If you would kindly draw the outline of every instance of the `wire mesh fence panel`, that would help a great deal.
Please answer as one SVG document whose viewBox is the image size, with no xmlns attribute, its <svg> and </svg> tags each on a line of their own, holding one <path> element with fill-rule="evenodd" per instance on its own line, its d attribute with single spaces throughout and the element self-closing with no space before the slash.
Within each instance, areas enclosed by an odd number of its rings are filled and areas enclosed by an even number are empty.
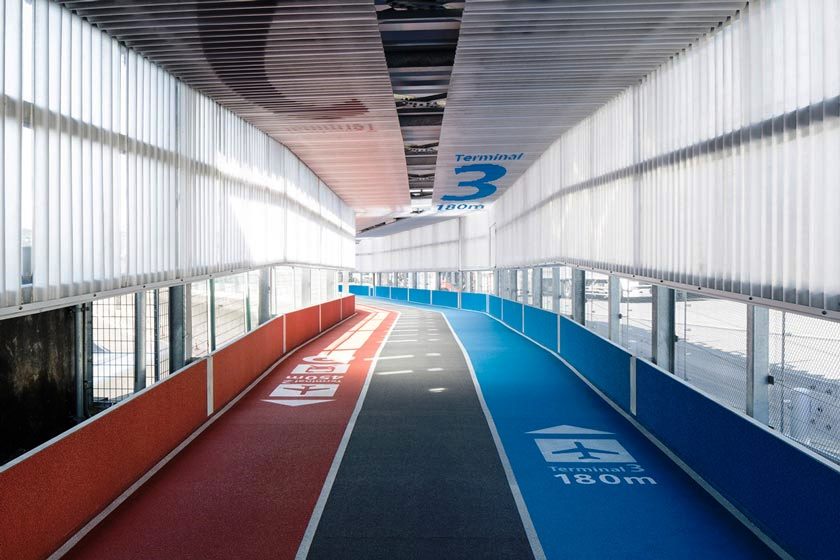
<svg viewBox="0 0 840 560">
<path fill-rule="evenodd" d="M 158 347 L 159 365 L 159 375 L 161 380 L 170 374 L 170 354 L 169 349 L 170 345 L 169 332 L 169 289 L 160 289 L 158 292 L 158 337 L 159 343 Z"/>
<path fill-rule="evenodd" d="M 554 283 L 553 268 L 543 268 L 541 271 L 540 284 L 541 282 L 541 301 L 538 302 L 540 307 L 544 309 L 553 311 L 554 299 Z"/>
<path fill-rule="evenodd" d="M 620 281 L 621 290 L 620 309 L 620 344 L 635 355 L 648 359 L 652 357 L 652 314 L 653 310 L 651 285 L 623 278 Z"/>
<path fill-rule="evenodd" d="M 609 337 L 609 306 L 608 302 L 609 286 L 609 276 L 597 273 L 592 273 L 587 271 L 585 277 L 585 325 L 603 337 Z"/>
<path fill-rule="evenodd" d="M 677 291 L 676 318 L 675 373 L 684 380 L 714 397 L 719 401 L 742 412 L 746 410 L 746 369 L 747 365 L 746 348 L 747 342 L 746 323 L 747 313 L 745 304 L 726 300 L 705 298 L 692 293 Z"/>
<path fill-rule="evenodd" d="M 93 371 L 93 402 L 113 402 L 124 398 L 132 394 L 134 390 L 135 297 L 133 293 L 92 302 L 93 337 L 92 353 Z"/>
<path fill-rule="evenodd" d="M 769 362 L 773 383 L 769 388 L 770 425 L 786 435 L 810 447 L 835 461 L 840 462 L 840 351 L 840 323 L 771 309 L 770 316 Z"/>
<path fill-rule="evenodd" d="M 209 298 L 209 289 L 208 280 L 191 283 L 187 291 L 188 318 L 189 324 L 187 329 L 188 335 L 188 350 L 190 357 L 199 357 L 208 355 L 210 351 Z"/>
<path fill-rule="evenodd" d="M 239 274 L 215 279 L 214 295 L 215 299 L 215 332 L 216 336 L 215 347 L 217 348 L 246 333 L 247 308 L 246 303 L 247 287 L 247 274 Z"/>
<path fill-rule="evenodd" d="M 157 311 L 158 307 L 156 299 L 156 290 L 148 290 L 145 294 L 145 327 L 144 348 L 145 358 L 146 386 L 150 386 L 158 380 L 160 375 L 159 366 L 156 349 L 158 325 L 159 317 Z"/>
</svg>

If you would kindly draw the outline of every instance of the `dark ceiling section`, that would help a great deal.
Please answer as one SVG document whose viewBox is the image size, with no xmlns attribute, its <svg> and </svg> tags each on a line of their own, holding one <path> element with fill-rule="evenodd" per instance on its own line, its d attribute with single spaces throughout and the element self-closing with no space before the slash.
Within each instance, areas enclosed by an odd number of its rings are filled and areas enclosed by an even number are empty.
<svg viewBox="0 0 840 560">
<path fill-rule="evenodd" d="M 446 100 L 459 33 L 464 2 L 448 2 L 444 0 L 376 0 L 378 20 L 404 143 L 409 187 L 412 199 L 431 198 L 433 188 L 438 145 Z"/>
<path fill-rule="evenodd" d="M 392 95 L 375 6 L 371 0 L 58 0 L 63 5 L 289 147 L 340 196 L 357 211 L 359 223 L 375 222 L 395 211 L 404 210 L 409 204 L 399 120 Z"/>
</svg>

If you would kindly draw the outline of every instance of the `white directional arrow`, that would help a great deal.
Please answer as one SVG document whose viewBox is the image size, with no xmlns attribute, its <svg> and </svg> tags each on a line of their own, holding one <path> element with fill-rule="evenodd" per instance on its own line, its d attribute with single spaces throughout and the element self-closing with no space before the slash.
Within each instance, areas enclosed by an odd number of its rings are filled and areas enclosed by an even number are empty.
<svg viewBox="0 0 840 560">
<path fill-rule="evenodd" d="M 311 399 L 307 400 L 299 399 L 263 399 L 263 402 L 273 403 L 283 405 L 296 407 L 305 405 L 322 403 L 327 402 L 332 402 L 332 399 L 323 399 L 319 400 Z"/>
<path fill-rule="evenodd" d="M 567 435 L 612 435 L 612 433 L 568 425 L 559 425 L 557 426 L 542 429 L 528 432 L 530 434 L 544 434 Z"/>
</svg>

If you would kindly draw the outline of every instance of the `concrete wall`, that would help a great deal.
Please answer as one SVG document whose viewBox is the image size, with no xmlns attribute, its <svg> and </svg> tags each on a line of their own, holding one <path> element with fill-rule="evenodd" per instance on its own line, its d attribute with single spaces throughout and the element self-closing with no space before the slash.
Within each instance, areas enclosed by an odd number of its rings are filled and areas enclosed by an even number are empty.
<svg viewBox="0 0 840 560">
<path fill-rule="evenodd" d="M 75 409 L 74 354 L 74 326 L 73 307 L 0 321 L 0 465 L 73 426 Z"/>
</svg>

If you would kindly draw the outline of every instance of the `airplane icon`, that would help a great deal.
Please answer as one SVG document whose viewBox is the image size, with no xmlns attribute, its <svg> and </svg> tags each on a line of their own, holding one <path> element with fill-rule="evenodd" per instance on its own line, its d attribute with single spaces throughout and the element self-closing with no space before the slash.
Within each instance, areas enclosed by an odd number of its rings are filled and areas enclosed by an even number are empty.
<svg viewBox="0 0 840 560">
<path fill-rule="evenodd" d="M 289 383 L 286 381 L 277 386 L 270 395 L 271 398 L 289 398 L 316 397 L 321 398 L 334 396 L 340 384 L 334 383 L 325 384 L 323 383 Z"/>
<path fill-rule="evenodd" d="M 534 441 L 540 450 L 546 462 L 553 463 L 636 463 L 635 459 L 617 440 L 600 438 L 596 439 L 584 438 L 538 438 Z"/>
<path fill-rule="evenodd" d="M 575 447 L 570 449 L 557 450 L 551 451 L 551 455 L 557 455 L 571 453 L 581 453 L 576 459 L 579 460 L 599 460 L 603 459 L 592 454 L 593 453 L 611 455 L 619 455 L 620 452 L 601 449 L 589 448 L 578 441 L 574 442 Z"/>
</svg>

